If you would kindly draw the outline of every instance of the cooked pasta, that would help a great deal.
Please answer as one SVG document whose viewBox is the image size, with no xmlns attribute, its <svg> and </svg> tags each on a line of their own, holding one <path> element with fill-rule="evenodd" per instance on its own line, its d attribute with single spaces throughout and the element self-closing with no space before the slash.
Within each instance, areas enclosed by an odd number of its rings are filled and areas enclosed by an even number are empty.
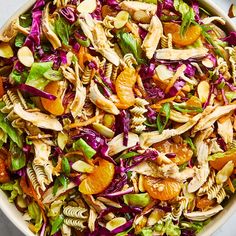
<svg viewBox="0 0 236 236">
<path fill-rule="evenodd" d="M 115 0 L 109 1 L 87 0 L 36 0 L 32 8 L 19 16 L 0 37 L 0 113 L 0 187 L 21 212 L 35 235 L 87 236 L 114 235 L 194 235 L 215 215 L 227 205 L 226 198 L 232 199 L 234 193 L 235 173 L 235 163 L 231 160 L 235 154 L 236 130 L 235 114 L 236 108 L 236 58 L 235 35 L 214 22 L 225 22 L 221 18 L 205 14 L 204 2 L 198 7 L 197 2 L 191 5 L 189 0 L 177 1 L 172 4 L 166 0 L 157 5 L 154 1 L 133 1 Z M 181 10 L 183 5 L 191 14 L 186 18 Z"/>
</svg>

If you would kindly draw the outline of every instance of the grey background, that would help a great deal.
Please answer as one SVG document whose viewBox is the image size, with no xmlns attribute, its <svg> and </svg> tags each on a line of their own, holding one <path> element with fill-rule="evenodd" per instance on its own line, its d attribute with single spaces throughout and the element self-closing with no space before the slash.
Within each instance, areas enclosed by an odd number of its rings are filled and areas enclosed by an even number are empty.
<svg viewBox="0 0 236 236">
<path fill-rule="evenodd" d="M 28 0 L 0 0 L 0 28 L 9 17 L 10 16 Z M 8 220 L 2 212 L 0 209 L 0 236 L 23 236 L 23 234 Z M 212 235 L 214 236 L 235 236 L 236 234 L 236 212 L 217 232 Z M 236 5 L 236 0 L 214 0 L 217 4 L 221 6 L 221 8 L 227 11 L 231 3 L 235 3 Z"/>
</svg>

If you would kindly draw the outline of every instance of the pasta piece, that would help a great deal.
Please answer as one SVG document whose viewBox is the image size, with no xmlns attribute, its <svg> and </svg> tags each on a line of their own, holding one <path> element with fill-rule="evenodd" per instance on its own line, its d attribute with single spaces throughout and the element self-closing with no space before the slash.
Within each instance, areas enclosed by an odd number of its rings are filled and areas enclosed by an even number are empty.
<svg viewBox="0 0 236 236">
<path fill-rule="evenodd" d="M 172 41 L 172 34 L 170 34 L 166 35 L 168 36 L 162 35 L 161 40 L 161 48 L 173 48 Z"/>
<path fill-rule="evenodd" d="M 67 226 L 76 228 L 77 229 L 83 231 L 86 227 L 84 223 L 86 222 L 84 221 L 83 221 L 80 219 L 69 218 L 65 218 L 64 221 L 64 222 Z"/>
<path fill-rule="evenodd" d="M 86 208 L 78 207 L 66 206 L 63 210 L 63 214 L 66 216 L 73 218 L 80 219 L 86 219 L 89 217 L 83 213 L 87 213 L 87 209 Z"/>
<path fill-rule="evenodd" d="M 113 69 L 113 64 L 109 62 L 105 64 L 105 77 L 109 79 L 111 78 Z"/>
<path fill-rule="evenodd" d="M 135 67 L 132 65 L 138 65 L 138 64 L 132 53 L 128 53 L 124 55 L 124 61 L 128 67 L 133 68 Z"/>
<path fill-rule="evenodd" d="M 90 69 L 87 65 L 84 70 L 84 72 L 82 76 L 82 84 L 86 85 L 89 84 L 92 78 L 91 79 L 93 69 Z"/>
<path fill-rule="evenodd" d="M 27 174 L 28 177 L 32 184 L 32 185 L 36 192 L 39 197 L 41 198 L 41 196 L 39 190 L 40 190 L 40 186 L 38 182 L 37 177 L 34 170 L 31 165 L 29 165 L 26 170 Z"/>
<path fill-rule="evenodd" d="M 113 29 L 114 27 L 114 22 L 115 18 L 107 15 L 104 19 L 102 23 L 103 23 L 104 27 L 108 29 Z"/>
<path fill-rule="evenodd" d="M 145 99 L 137 98 L 135 100 L 135 105 L 130 111 L 132 116 L 131 121 L 131 127 L 135 133 L 139 134 L 145 130 L 146 126 L 144 124 L 145 120 L 146 122 L 146 117 L 144 115 L 147 111 L 148 110 L 144 107 L 149 104 Z"/>
<path fill-rule="evenodd" d="M 33 169 L 35 173 L 36 177 L 41 189 L 44 191 L 46 190 L 46 186 L 44 186 L 49 184 L 49 182 L 46 175 L 44 171 L 44 168 L 43 167 L 38 165 L 32 164 Z"/>
<path fill-rule="evenodd" d="M 201 196 L 208 193 L 209 190 L 211 189 L 215 182 L 215 172 L 216 171 L 212 170 L 205 184 L 198 190 L 197 195 L 200 196 Z"/>
</svg>

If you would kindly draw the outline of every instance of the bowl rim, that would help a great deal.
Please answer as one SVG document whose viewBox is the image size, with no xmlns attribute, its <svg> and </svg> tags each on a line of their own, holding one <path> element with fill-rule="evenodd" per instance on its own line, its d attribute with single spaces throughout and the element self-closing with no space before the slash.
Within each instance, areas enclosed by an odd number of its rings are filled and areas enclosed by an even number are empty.
<svg viewBox="0 0 236 236">
<path fill-rule="evenodd" d="M 0 204 L 0 208 L 4 214 L 21 232 L 27 236 L 36 236 L 26 226 L 27 223 L 22 224 L 22 220 L 23 219 L 21 214 L 16 208 L 14 204 L 8 202 L 8 199 L 4 192 L 5 191 L 0 190 L 0 197 L 4 204 Z M 207 236 L 211 235 L 224 224 L 227 220 L 236 210 L 236 196 L 233 196 L 228 203 L 224 208 L 222 212 L 220 212 L 217 216 L 213 218 L 210 223 L 206 225 L 203 229 L 197 236 Z M 210 12 L 212 12 L 212 15 L 223 17 L 226 21 L 226 26 L 228 30 L 232 30 L 236 31 L 236 26 L 228 16 L 216 3 L 211 0 L 198 0 L 198 2 L 206 8 Z M 36 0 L 29 0 L 11 15 L 6 21 L 0 29 L 0 34 L 2 34 L 9 24 L 21 14 L 28 10 L 31 6 L 32 7 Z M 19 220 L 18 217 L 22 218 Z"/>
</svg>

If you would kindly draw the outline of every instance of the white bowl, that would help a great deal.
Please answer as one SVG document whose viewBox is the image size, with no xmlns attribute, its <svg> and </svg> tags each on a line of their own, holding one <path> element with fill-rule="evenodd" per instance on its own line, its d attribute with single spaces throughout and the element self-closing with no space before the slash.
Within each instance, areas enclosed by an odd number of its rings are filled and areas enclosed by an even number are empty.
<svg viewBox="0 0 236 236">
<path fill-rule="evenodd" d="M 27 223 L 23 219 L 21 214 L 14 205 L 8 202 L 8 199 L 3 191 L 0 190 L 0 200 L 1 198 L 0 208 L 3 212 L 9 219 L 21 232 L 27 236 L 36 236 L 28 228 Z M 204 227 L 203 232 L 202 230 L 197 236 L 208 236 L 213 234 L 218 228 L 224 224 L 227 220 L 236 210 L 236 196 L 233 196 L 227 205 L 222 212 L 212 219 L 210 223 Z M 224 11 L 218 6 L 210 0 L 199 0 L 200 4 L 204 6 L 204 8 L 214 15 L 223 17 L 227 23 L 226 29 L 236 31 L 236 27 Z M 0 35 L 11 21 L 29 9 L 33 4 L 36 0 L 30 0 L 24 5 L 11 17 L 9 19 L 0 30 Z"/>
</svg>

